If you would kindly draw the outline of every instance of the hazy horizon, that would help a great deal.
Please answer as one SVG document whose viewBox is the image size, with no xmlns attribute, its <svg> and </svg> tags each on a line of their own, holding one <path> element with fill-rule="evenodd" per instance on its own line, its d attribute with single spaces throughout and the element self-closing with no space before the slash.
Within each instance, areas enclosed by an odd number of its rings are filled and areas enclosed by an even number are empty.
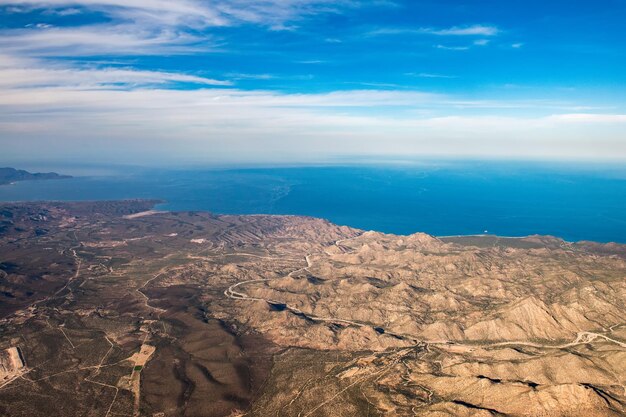
<svg viewBox="0 0 626 417">
<path fill-rule="evenodd" d="M 592 174 L 592 173 L 626 179 L 626 166 L 618 161 L 560 160 L 484 159 L 428 158 L 379 158 L 367 159 L 354 157 L 324 161 L 304 162 L 247 162 L 217 163 L 195 162 L 164 163 L 160 162 L 139 164 L 135 163 L 83 162 L 44 160 L 39 161 L 33 160 L 0 161 L 0 168 L 7 167 L 34 172 L 55 172 L 61 174 L 79 176 L 114 176 L 152 172 L 192 172 L 291 169 L 340 168 L 404 169 L 408 170 L 431 169 L 484 169 L 492 171 L 497 168 L 500 172 L 511 173 L 532 169 L 562 173 Z"/>
</svg>

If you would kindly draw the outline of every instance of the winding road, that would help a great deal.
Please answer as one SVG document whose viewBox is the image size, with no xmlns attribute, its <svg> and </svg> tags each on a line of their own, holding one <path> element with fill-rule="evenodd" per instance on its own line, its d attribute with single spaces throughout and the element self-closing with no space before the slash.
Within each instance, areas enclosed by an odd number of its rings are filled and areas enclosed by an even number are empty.
<svg viewBox="0 0 626 417">
<path fill-rule="evenodd" d="M 390 331 L 383 326 L 374 325 L 367 323 L 333 317 L 322 317 L 307 313 L 282 301 L 253 297 L 235 290 L 248 284 L 272 281 L 277 279 L 259 279 L 243 281 L 232 285 L 224 291 L 224 295 L 230 299 L 242 301 L 259 301 L 267 303 L 273 306 L 280 306 L 281 310 L 285 310 L 314 321 L 348 324 L 358 327 L 370 327 L 382 335 L 386 335 L 411 342 L 415 345 L 421 344 L 432 345 L 452 345 L 469 349 L 508 346 L 526 346 L 547 349 L 564 349 L 590 343 L 600 338 L 626 349 L 626 343 L 620 341 L 599 333 L 586 331 L 578 332 L 576 338 L 571 342 L 558 345 L 550 345 L 521 341 L 511 341 L 491 343 L 474 343 L 470 344 L 449 340 L 421 340 L 417 335 L 401 334 Z M 307 265 L 288 274 L 288 278 L 300 272 L 307 271 L 312 265 L 310 255 L 305 255 Z M 335 241 L 334 245 L 343 251 L 347 248 L 341 246 L 342 243 L 359 238 L 363 235 L 358 235 L 354 237 Z M 613 325 L 611 329 L 620 325 Z"/>
</svg>

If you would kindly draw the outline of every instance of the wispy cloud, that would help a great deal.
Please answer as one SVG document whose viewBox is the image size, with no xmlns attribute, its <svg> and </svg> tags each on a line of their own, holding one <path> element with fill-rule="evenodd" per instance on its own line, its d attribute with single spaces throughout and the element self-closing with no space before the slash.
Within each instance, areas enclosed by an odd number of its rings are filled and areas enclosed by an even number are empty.
<svg viewBox="0 0 626 417">
<path fill-rule="evenodd" d="M 199 37 L 195 35 L 168 29 L 155 29 L 124 24 L 122 25 L 97 25 L 59 28 L 53 27 L 13 30 L 0 30 L 0 47 L 4 52 L 26 56 L 66 56 L 121 55 L 127 54 L 138 55 L 165 53 L 169 54 L 188 53 L 195 51 L 208 51 L 218 48 L 209 36 Z"/>
<path fill-rule="evenodd" d="M 328 62 L 324 60 L 297 60 L 299 61 L 294 61 L 295 63 L 309 65 L 322 64 Z"/>
<path fill-rule="evenodd" d="M 428 73 L 423 72 L 419 73 L 405 73 L 405 75 L 423 78 L 432 78 L 451 79 L 458 78 L 457 76 L 434 73 Z"/>
<path fill-rule="evenodd" d="M 96 11 L 106 15 L 115 20 L 160 24 L 195 26 L 211 26 L 228 24 L 229 20 L 214 7 L 207 6 L 207 3 L 191 0 L 179 0 L 175 1 L 159 0 L 33 0 L 1 0 L 0 5 L 8 5 L 21 8 L 19 12 L 41 10 L 46 13 L 55 12 L 60 14 L 69 9 Z"/>
<path fill-rule="evenodd" d="M 626 146 L 616 129 L 604 129 L 607 124 L 626 127 L 626 115 L 567 115 L 530 117 L 423 114 L 419 109 L 449 109 L 453 98 L 423 93 L 367 90 L 338 92 L 323 94 L 282 94 L 265 91 L 245 91 L 233 89 L 206 89 L 184 90 L 148 89 L 119 90 L 34 87 L 20 90 L 0 90 L 0 126 L 5 144 L 19 138 L 20 147 L 5 147 L 4 157 L 18 156 L 19 149 L 36 149 L 53 157 L 64 157 L 70 149 L 73 156 L 85 159 L 119 157 L 119 150 L 124 149 L 122 159 L 167 162 L 274 162 L 288 160 L 295 163 L 353 154 L 356 148 L 367 154 L 382 156 L 390 154 L 475 157 L 482 157 L 626 159 Z M 409 111 L 397 112 L 397 105 L 416 110 L 414 115 Z M 589 135 L 602 138 L 589 142 Z M 484 105 L 484 103 L 463 103 L 463 105 Z M 55 140 L 64 137 L 61 145 Z"/>
<path fill-rule="evenodd" d="M 0 6 L 4 14 L 27 13 L 42 16 L 59 15 L 63 16 L 87 12 L 100 14 L 103 19 L 93 24 L 58 27 L 53 27 L 45 23 L 29 25 L 21 29 L 4 29 L 0 31 L 0 47 L 6 52 L 46 56 L 76 56 L 110 54 L 170 54 L 214 51 L 218 42 L 207 30 L 211 28 L 244 25 L 255 25 L 272 30 L 293 30 L 302 19 L 309 16 L 326 13 L 338 13 L 347 8 L 361 7 L 362 3 L 352 0 L 198 0 L 0 0 Z"/>
<path fill-rule="evenodd" d="M 473 100 L 461 97 L 427 92 L 369 89 L 310 94 L 291 94 L 260 90 L 248 91 L 228 87 L 228 81 L 215 80 L 195 75 L 121 68 L 74 68 L 11 56 L 1 56 L 0 61 L 0 129 L 5 144 L 18 139 L 23 149 L 35 149 L 60 157 L 71 149 L 75 156 L 87 158 L 111 156 L 123 148 L 125 157 L 145 159 L 146 155 L 172 162 L 197 158 L 202 161 L 239 162 L 247 161 L 270 162 L 283 157 L 295 162 L 352 154 L 358 148 L 369 154 L 383 156 L 391 152 L 409 155 L 500 156 L 578 158 L 592 155 L 597 159 L 626 159 L 626 146 L 620 133 L 626 126 L 626 114 L 582 114 L 570 111 L 575 105 L 544 100 L 523 101 Z M 520 109 L 543 111 L 543 115 L 531 117 L 476 114 L 477 109 L 491 109 L 495 114 Z M 168 87 L 176 83 L 194 83 L 196 88 L 174 89 Z M 21 148 L 4 146 L 10 156 Z M 588 139 L 592 135 L 597 138 L 600 133 L 602 145 Z M 434 74 L 418 73 L 426 78 Z M 62 146 L 55 140 L 63 137 Z"/>
<path fill-rule="evenodd" d="M 470 49 L 470 47 L 468 46 L 452 46 L 440 44 L 433 46 L 438 49 L 456 51 L 466 51 Z"/>
<path fill-rule="evenodd" d="M 423 29 L 426 33 L 430 33 L 435 35 L 446 36 L 493 36 L 497 35 L 500 31 L 497 27 L 493 26 L 485 25 L 473 25 L 469 26 L 457 26 L 445 29 L 435 29 L 429 28 Z"/>
<path fill-rule="evenodd" d="M 39 88 L 38 87 L 81 89 L 107 89 L 134 88 L 152 86 L 162 86 L 184 83 L 193 84 L 199 86 L 231 86 L 233 82 L 226 80 L 219 80 L 193 75 L 169 72 L 138 70 L 130 67 L 116 68 L 77 68 L 60 65 L 46 66 L 34 60 L 17 60 L 8 58 L 0 68 L 0 87 L 6 90 Z M 7 61 L 13 64 L 7 66 Z M 0 59 L 7 58 L 0 55 Z"/>
<path fill-rule="evenodd" d="M 53 9 L 49 9 L 44 13 L 47 14 L 51 14 L 61 16 L 73 16 L 78 15 L 83 13 L 83 10 L 73 7 L 69 7 L 67 8 Z"/>
<path fill-rule="evenodd" d="M 227 78 L 235 80 L 267 80 L 265 81 L 274 80 L 310 80 L 315 77 L 311 74 L 294 75 L 292 74 L 286 75 L 270 74 L 261 74 L 239 73 L 227 73 L 226 76 Z"/>
<path fill-rule="evenodd" d="M 81 8 L 98 11 L 117 19 L 175 25 L 184 25 L 192 27 L 220 26 L 235 25 L 243 23 L 252 23 L 267 26 L 272 28 L 287 27 L 289 23 L 308 15 L 324 13 L 336 13 L 345 8 L 357 6 L 361 4 L 351 0 L 214 0 L 210 1 L 196 0 L 178 0 L 174 1 L 164 0 L 1 0 L 0 5 L 12 6 L 15 11 L 42 9 L 66 14 L 69 9 L 75 11 Z"/>
<path fill-rule="evenodd" d="M 333 85 L 341 85 L 346 90 L 311 93 L 304 88 L 292 93 L 266 90 L 263 81 L 310 79 L 312 75 L 300 75 L 289 71 L 315 72 L 317 64 L 329 63 L 339 71 L 345 57 L 323 53 L 344 36 L 346 50 L 352 40 L 344 31 L 315 32 L 321 50 L 298 50 L 296 55 L 281 52 L 284 68 L 273 61 L 278 54 L 265 54 L 259 62 L 246 61 L 239 69 L 228 59 L 181 59 L 180 71 L 168 60 L 147 59 L 144 55 L 204 54 L 227 51 L 233 40 L 262 31 L 289 31 L 305 25 L 306 18 L 365 7 L 394 7 L 388 1 L 325 0 L 0 0 L 3 13 L 29 13 L 36 18 L 28 27 L 0 29 L 0 139 L 4 156 L 23 145 L 22 149 L 64 155 L 70 150 L 84 155 L 125 153 L 136 159 L 147 153 L 166 159 L 194 156 L 219 160 L 270 160 L 278 155 L 296 162 L 302 158 L 353 153 L 357 148 L 379 156 L 391 151 L 409 154 L 452 155 L 580 156 L 597 153 L 602 158 L 626 158 L 626 148 L 621 133 L 626 127 L 626 115 L 599 110 L 580 103 L 559 102 L 555 100 L 479 100 L 457 94 L 436 94 L 426 91 L 413 91 L 391 76 L 359 83 L 355 77 L 334 80 Z M 374 36 L 406 34 L 424 37 L 422 44 L 443 50 L 462 51 L 487 45 L 504 32 L 495 25 L 473 24 L 447 27 L 382 28 L 370 33 Z M 429 79 L 450 79 L 458 76 L 423 71 L 404 75 Z M 432 65 L 425 61 L 415 68 L 457 72 L 458 66 Z M 294 38 L 298 33 L 270 34 L 268 38 Z M 463 55 L 429 51 L 439 59 Z M 89 15 L 90 20 L 66 19 L 58 16 Z M 314 88 L 323 88 L 324 64 Z M 503 41 L 497 43 L 519 49 L 523 44 Z M 589 137 L 602 137 L 603 147 Z M 70 26 L 51 26 L 59 20 Z M 255 38 L 251 44 L 268 46 Z M 237 84 L 257 87 L 248 91 Z M 188 69 L 202 65 L 202 72 Z"/>
<path fill-rule="evenodd" d="M 367 33 L 372 36 L 385 35 L 416 34 L 424 34 L 440 36 L 497 36 L 500 32 L 499 28 L 492 26 L 475 24 L 477 25 L 457 26 L 446 28 L 439 28 L 425 27 L 414 29 L 416 28 L 379 28 Z"/>
<path fill-rule="evenodd" d="M 234 79 L 243 80 L 270 80 L 275 79 L 278 77 L 272 74 L 260 74 L 238 73 L 229 73 L 228 72 L 227 77 Z"/>
<path fill-rule="evenodd" d="M 608 114 L 586 113 L 574 113 L 570 114 L 553 115 L 550 119 L 555 120 L 569 123 L 572 122 L 585 124 L 588 123 L 617 123 L 621 124 L 626 123 L 626 114 Z"/>
</svg>

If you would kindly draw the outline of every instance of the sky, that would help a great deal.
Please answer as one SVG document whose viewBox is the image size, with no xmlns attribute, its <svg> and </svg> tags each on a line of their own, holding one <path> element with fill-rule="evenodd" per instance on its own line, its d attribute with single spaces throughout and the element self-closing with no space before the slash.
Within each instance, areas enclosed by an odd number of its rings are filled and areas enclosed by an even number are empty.
<svg viewBox="0 0 626 417">
<path fill-rule="evenodd" d="M 418 160 L 427 158 L 615 162 L 626 161 L 626 0 L 571 1 L 419 0 L 0 0 L 0 165 L 34 161 L 160 165 L 193 164 L 299 164 L 392 159 Z"/>
</svg>

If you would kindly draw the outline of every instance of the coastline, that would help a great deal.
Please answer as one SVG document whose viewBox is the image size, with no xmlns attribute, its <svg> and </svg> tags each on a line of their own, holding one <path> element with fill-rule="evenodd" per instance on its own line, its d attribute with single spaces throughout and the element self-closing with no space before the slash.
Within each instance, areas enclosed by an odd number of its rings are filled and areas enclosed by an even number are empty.
<svg viewBox="0 0 626 417">
<path fill-rule="evenodd" d="M 254 213 L 222 213 L 209 210 L 165 210 L 157 207 L 166 204 L 166 201 L 156 199 L 131 198 L 127 199 L 105 200 L 47 200 L 25 201 L 0 201 L 0 207 L 12 205 L 50 205 L 54 206 L 91 205 L 103 205 L 131 203 L 142 203 L 147 204 L 142 211 L 125 213 L 121 216 L 128 221 L 154 215 L 162 215 L 193 212 L 198 213 L 205 213 L 217 216 L 268 217 L 301 218 L 305 218 L 321 220 L 337 226 L 350 228 L 364 233 L 371 232 L 402 237 L 406 237 L 418 234 L 425 234 L 440 240 L 469 239 L 478 239 L 486 241 L 511 240 L 521 241 L 528 239 L 528 243 L 540 243 L 530 241 L 530 239 L 544 240 L 543 244 L 550 240 L 568 245 L 574 245 L 584 243 L 588 243 L 600 245 L 613 245 L 626 246 L 626 242 L 591 240 L 593 239 L 570 240 L 551 234 L 534 233 L 520 236 L 489 234 L 465 234 L 439 235 L 423 231 L 417 231 L 409 234 L 388 232 L 380 230 L 362 228 L 323 217 L 304 214 Z"/>
<path fill-rule="evenodd" d="M 484 235 L 483 230 L 496 231 L 504 238 L 521 238 L 536 234 L 562 237 L 564 241 L 626 242 L 625 202 L 621 197 L 626 190 L 626 182 L 580 175 L 568 174 L 567 181 L 538 181 L 536 176 L 517 176 L 491 171 L 480 177 L 468 175 L 458 167 L 447 171 L 430 171 L 419 177 L 416 172 L 378 168 L 350 168 L 334 167 L 220 171 L 154 171 L 107 177 L 76 177 L 62 181 L 28 181 L 8 187 L 0 187 L 0 201 L 112 201 L 137 198 L 167 200 L 156 210 L 179 211 L 204 211 L 227 214 L 278 214 L 311 216 L 365 230 L 373 230 L 401 235 L 424 232 L 444 239 L 469 235 Z M 295 184 L 286 194 L 285 184 Z"/>
</svg>

